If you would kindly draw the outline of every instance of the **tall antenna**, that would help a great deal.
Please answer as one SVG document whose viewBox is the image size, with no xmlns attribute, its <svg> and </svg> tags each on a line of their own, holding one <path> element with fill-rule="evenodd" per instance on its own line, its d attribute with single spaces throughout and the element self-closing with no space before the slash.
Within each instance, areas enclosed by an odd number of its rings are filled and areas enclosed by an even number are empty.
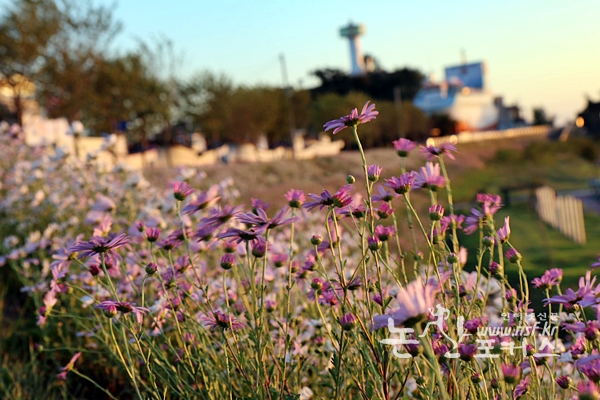
<svg viewBox="0 0 600 400">
<path fill-rule="evenodd" d="M 292 156 L 295 160 L 295 150 L 294 146 L 295 132 L 295 124 L 292 104 L 291 99 L 293 93 L 293 89 L 288 83 L 287 69 L 284 54 L 280 53 L 280 60 L 282 74 L 283 86 L 286 101 L 286 106 L 288 113 L 289 134 L 290 136 L 292 148 Z"/>
<path fill-rule="evenodd" d="M 351 75 L 356 76 L 364 74 L 365 70 L 364 60 L 360 44 L 359 36 L 365 33 L 366 30 L 364 24 L 355 25 L 350 22 L 349 25 L 340 29 L 340 35 L 348 39 L 350 46 L 351 68 Z"/>
</svg>

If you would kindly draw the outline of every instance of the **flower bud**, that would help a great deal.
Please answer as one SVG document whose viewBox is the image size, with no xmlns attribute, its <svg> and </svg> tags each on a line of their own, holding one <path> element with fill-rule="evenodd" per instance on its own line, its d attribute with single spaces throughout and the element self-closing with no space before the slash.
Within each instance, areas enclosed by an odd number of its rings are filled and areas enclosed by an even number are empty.
<svg viewBox="0 0 600 400">
<path fill-rule="evenodd" d="M 105 307 L 103 310 L 104 315 L 108 318 L 114 318 L 117 314 L 117 310 L 115 306 L 107 306 L 109 307 Z"/>
<path fill-rule="evenodd" d="M 100 272 L 101 270 L 99 266 L 95 264 L 91 264 L 89 268 L 89 271 L 92 276 L 97 276 Z"/>
<path fill-rule="evenodd" d="M 273 300 L 266 300 L 265 303 L 265 310 L 268 312 L 273 312 L 277 307 L 277 302 Z"/>
<path fill-rule="evenodd" d="M 510 248 L 505 254 L 508 260 L 512 263 L 516 263 L 520 261 L 522 257 L 521 256 L 519 252 L 515 249 L 514 248 Z"/>
<path fill-rule="evenodd" d="M 349 314 L 344 315 L 339 319 L 340 325 L 341 325 L 343 330 L 348 331 L 352 330 L 356 325 L 357 323 L 356 318 L 353 314 L 349 313 Z"/>
<path fill-rule="evenodd" d="M 563 375 L 556 378 L 556 383 L 563 389 L 568 389 L 572 384 L 572 380 L 569 376 Z"/>
<path fill-rule="evenodd" d="M 356 182 L 356 180 L 354 176 L 353 175 L 349 175 L 346 177 L 346 181 L 348 184 L 352 184 Z"/>
<path fill-rule="evenodd" d="M 449 264 L 454 264 L 458 262 L 459 260 L 459 258 L 457 254 L 455 253 L 451 253 L 447 255 L 446 260 Z"/>
<path fill-rule="evenodd" d="M 382 247 L 382 243 L 377 236 L 369 236 L 367 240 L 369 249 L 372 251 L 376 251 L 381 249 Z"/>
<path fill-rule="evenodd" d="M 156 242 L 159 238 L 161 233 L 161 229 L 159 228 L 146 228 L 145 231 L 145 236 L 147 241 L 151 243 L 152 243 Z"/>
<path fill-rule="evenodd" d="M 140 233 L 144 231 L 146 227 L 145 226 L 144 222 L 140 221 L 139 221 L 135 223 L 136 227 L 136 228 Z"/>
<path fill-rule="evenodd" d="M 418 253 L 413 253 L 413 257 L 414 261 L 419 262 L 423 260 L 423 253 L 420 251 L 416 252 Z"/>
<path fill-rule="evenodd" d="M 314 278 L 311 283 L 311 287 L 316 291 L 320 290 L 323 286 L 323 282 L 322 279 L 318 278 Z"/>
<path fill-rule="evenodd" d="M 154 263 L 150 262 L 146 267 L 145 270 L 148 275 L 153 275 L 157 270 L 157 265 Z"/>
<path fill-rule="evenodd" d="M 443 216 L 444 212 L 444 208 L 440 205 L 438 204 L 436 205 L 432 205 L 429 209 L 429 216 L 430 220 L 435 221 L 440 221 Z"/>
<path fill-rule="evenodd" d="M 320 245 L 323 241 L 323 240 L 322 236 L 316 234 L 311 237 L 311 244 L 315 246 L 316 246 Z"/>
<path fill-rule="evenodd" d="M 347 287 L 348 290 L 353 291 L 357 290 L 361 287 L 361 283 L 359 278 L 357 278 L 352 281 L 348 282 Z"/>
<path fill-rule="evenodd" d="M 489 272 L 493 275 L 500 275 L 503 273 L 502 268 L 502 266 L 496 262 L 492 262 L 489 267 Z"/>
<path fill-rule="evenodd" d="M 229 270 L 234 266 L 235 262 L 235 255 L 231 253 L 227 253 L 222 256 L 220 266 L 225 270 Z"/>
<path fill-rule="evenodd" d="M 367 176 L 369 181 L 373 182 L 377 182 L 379 179 L 380 175 L 382 171 L 382 168 L 375 164 L 367 166 Z"/>
<path fill-rule="evenodd" d="M 257 241 L 253 246 L 251 252 L 253 256 L 257 258 L 261 258 L 264 257 L 266 250 L 266 242 L 261 241 Z"/>
<path fill-rule="evenodd" d="M 485 236 L 482 240 L 482 244 L 486 247 L 491 247 L 494 243 L 495 242 L 493 237 L 489 236 Z"/>
</svg>

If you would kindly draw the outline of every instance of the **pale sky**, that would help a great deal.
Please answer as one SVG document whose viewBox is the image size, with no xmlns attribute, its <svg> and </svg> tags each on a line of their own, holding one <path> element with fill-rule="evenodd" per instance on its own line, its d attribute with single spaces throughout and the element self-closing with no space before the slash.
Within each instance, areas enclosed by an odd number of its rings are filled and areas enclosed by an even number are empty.
<svg viewBox="0 0 600 400">
<path fill-rule="evenodd" d="M 117 37 L 116 45 L 120 50 L 134 47 L 136 37 L 146 41 L 163 34 L 173 41 L 177 52 L 183 55 L 183 63 L 177 72 L 182 77 L 204 70 L 225 74 L 238 84 L 282 84 L 279 54 L 285 54 L 290 83 L 296 87 L 310 88 L 318 82 L 309 72 L 327 67 L 351 70 L 348 41 L 339 36 L 339 29 L 350 21 L 365 24 L 367 32 L 361 39 L 363 52 L 374 56 L 387 71 L 409 66 L 442 79 L 444 67 L 461 63 L 461 48 L 466 50 L 467 62 L 485 61 L 488 67 L 487 88 L 497 95 L 504 95 L 505 103 L 522 105 L 525 118 L 531 119 L 531 107 L 544 106 L 549 115 L 557 115 L 559 124 L 571 118 L 586 105 L 586 95 L 600 101 L 600 0 L 508 0 L 504 1 L 398 0 L 381 1 L 293 0 L 169 0 L 93 0 L 98 3 L 115 6 L 114 14 L 124 24 L 124 31 Z"/>
</svg>

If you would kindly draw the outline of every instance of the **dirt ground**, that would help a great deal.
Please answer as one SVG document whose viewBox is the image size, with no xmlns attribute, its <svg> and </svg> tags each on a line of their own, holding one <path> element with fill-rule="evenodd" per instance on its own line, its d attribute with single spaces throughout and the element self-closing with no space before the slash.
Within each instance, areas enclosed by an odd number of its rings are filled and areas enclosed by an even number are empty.
<svg viewBox="0 0 600 400">
<path fill-rule="evenodd" d="M 360 155 L 357 151 L 342 151 L 339 155 L 308 160 L 288 160 L 265 163 L 249 163 L 219 164 L 198 168 L 208 174 L 203 186 L 218 182 L 229 177 L 233 178 L 236 188 L 240 191 L 242 203 L 250 203 L 249 198 L 260 198 L 277 206 L 284 203 L 283 195 L 291 188 L 303 190 L 307 193 L 319 193 L 324 189 L 335 191 L 345 183 L 346 176 L 350 174 L 356 178 L 356 187 L 359 191 L 365 182 Z M 506 140 L 482 143 L 458 145 L 457 161 L 447 160 L 448 169 L 453 176 L 465 170 L 483 168 L 487 160 L 493 157 L 498 149 L 505 148 L 521 149 L 533 140 L 546 140 L 538 138 L 528 138 L 524 139 Z M 379 164 L 383 169 L 381 180 L 400 174 L 400 159 L 392 147 L 366 150 L 367 164 Z M 176 175 L 176 169 L 144 170 L 145 176 L 155 185 L 166 186 Z M 416 148 L 407 160 L 406 169 L 417 169 L 425 163 L 425 157 Z"/>
</svg>

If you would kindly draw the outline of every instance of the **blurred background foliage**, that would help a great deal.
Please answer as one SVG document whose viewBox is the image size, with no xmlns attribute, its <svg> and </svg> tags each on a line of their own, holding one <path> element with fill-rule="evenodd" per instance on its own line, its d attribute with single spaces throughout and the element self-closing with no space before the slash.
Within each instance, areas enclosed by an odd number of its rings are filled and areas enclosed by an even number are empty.
<svg viewBox="0 0 600 400">
<path fill-rule="evenodd" d="M 160 144 L 172 144 L 176 127 L 187 132 L 199 131 L 204 134 L 210 147 L 225 143 L 240 143 L 255 142 L 261 134 L 266 136 L 271 146 L 291 143 L 291 134 L 298 130 L 316 138 L 322 131 L 323 122 L 344 115 L 367 100 L 376 101 L 382 116 L 365 130 L 365 146 L 385 146 L 400 136 L 422 140 L 436 124 L 436 119 L 429 119 L 411 103 L 424 78 L 420 71 L 407 68 L 389 72 L 379 69 L 360 77 L 352 77 L 337 69 L 325 68 L 312 72 L 320 81 L 320 85 L 311 89 L 237 85 L 228 77 L 208 71 L 200 71 L 188 77 L 181 77 L 177 71 L 184 61 L 167 37 L 158 37 L 146 42 L 140 40 L 135 50 L 124 52 L 114 51 L 113 39 L 121 32 L 121 23 L 115 20 L 109 7 L 99 5 L 90 0 L 15 0 L 0 14 L 0 74 L 4 82 L 14 90 L 14 113 L 0 108 L 0 119 L 21 123 L 25 101 L 35 100 L 44 114 L 51 118 L 65 117 L 70 122 L 79 120 L 84 123 L 88 134 L 97 135 L 115 132 L 125 132 L 130 144 L 145 146 L 153 140 Z M 21 90 L 22 77 L 36 86 L 33 99 Z M 349 135 L 342 135 L 349 149 L 353 142 Z"/>
</svg>

